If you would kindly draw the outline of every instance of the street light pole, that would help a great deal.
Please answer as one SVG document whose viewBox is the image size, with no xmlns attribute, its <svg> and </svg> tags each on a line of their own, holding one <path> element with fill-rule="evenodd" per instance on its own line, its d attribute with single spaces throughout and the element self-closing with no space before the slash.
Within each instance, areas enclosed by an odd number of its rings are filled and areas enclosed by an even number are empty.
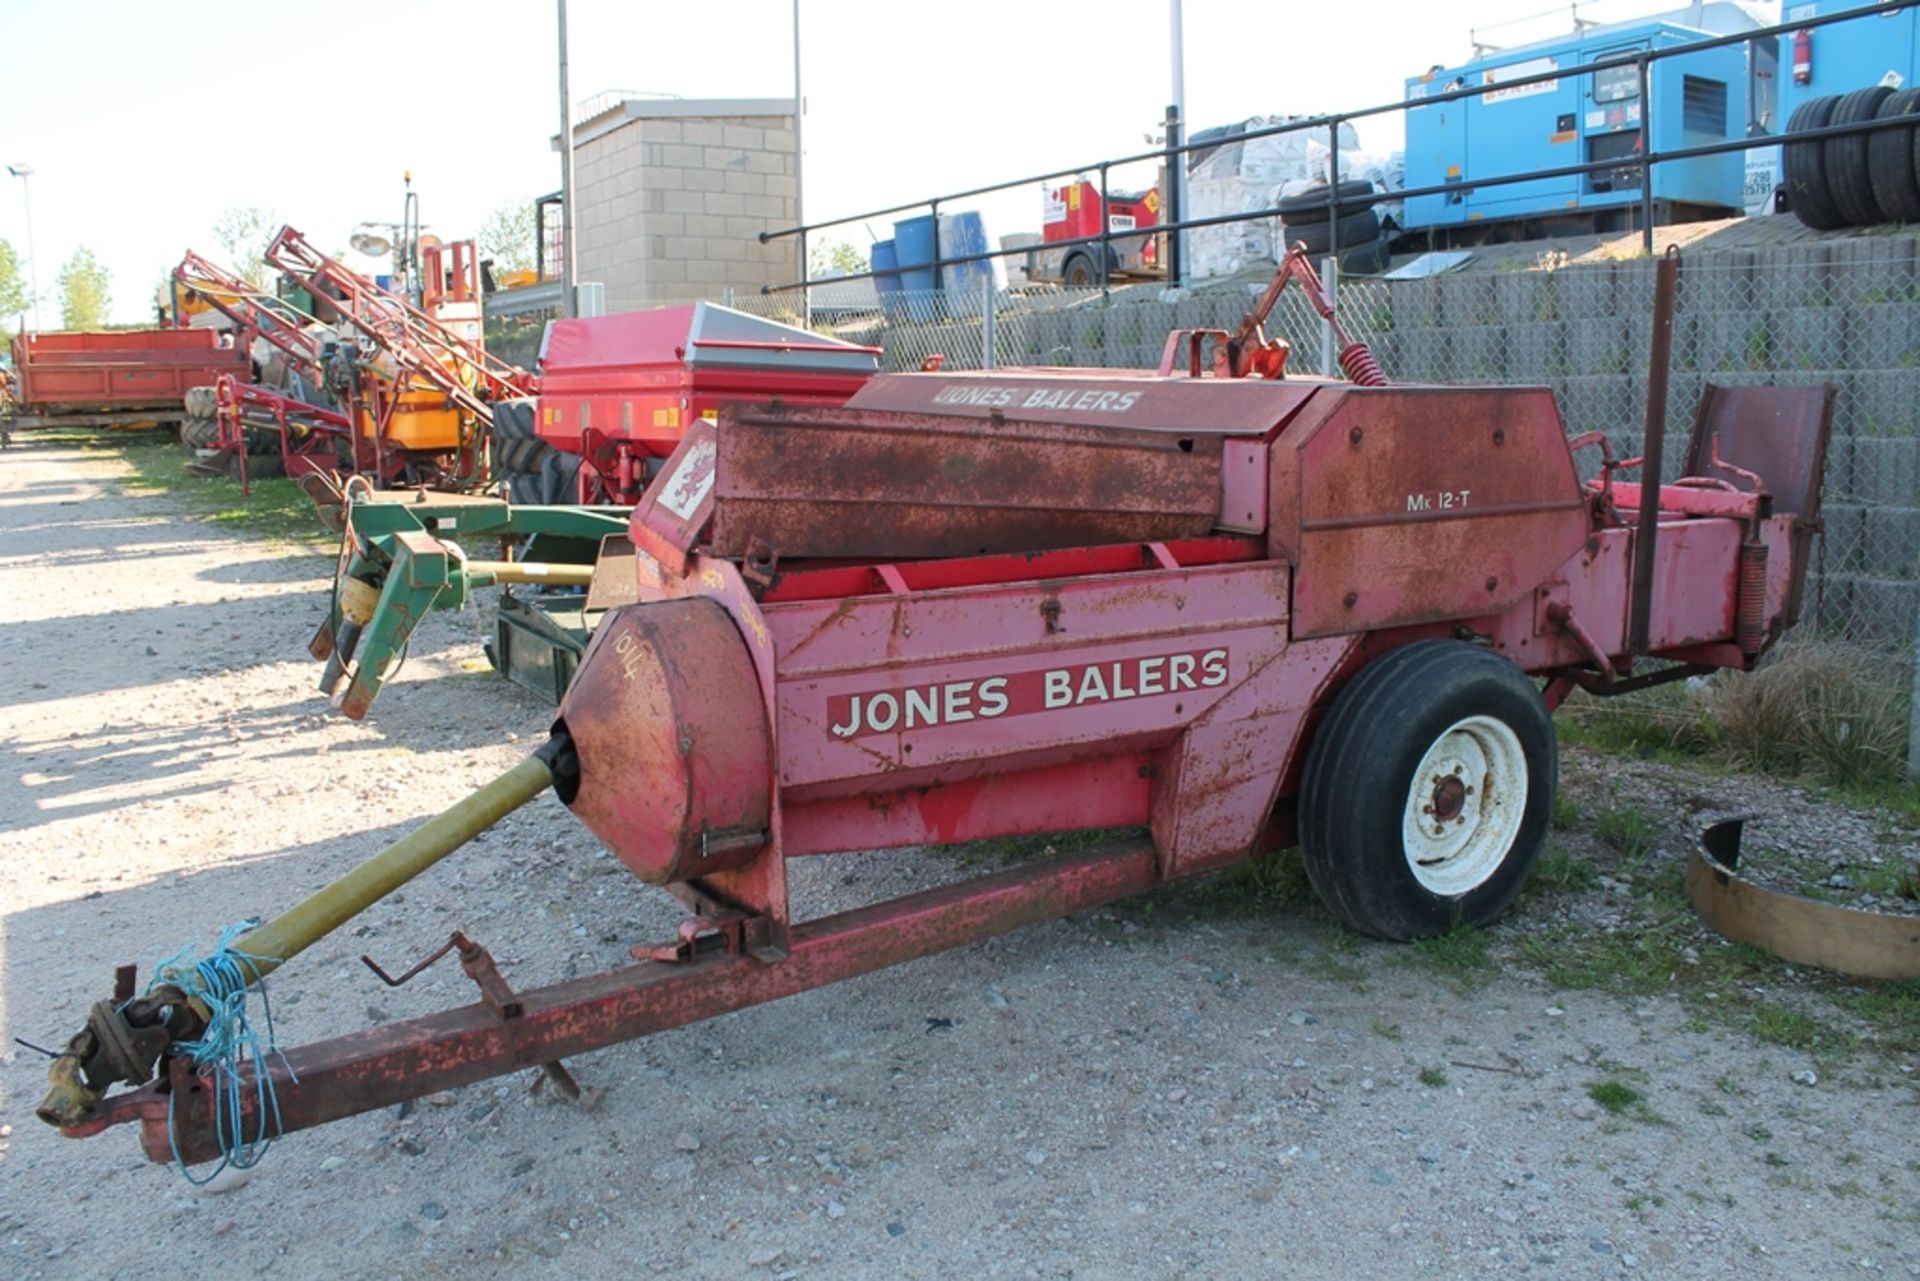
<svg viewBox="0 0 1920 1281">
<path fill-rule="evenodd" d="M 558 66 L 560 105 L 560 147 L 562 160 L 561 269 L 561 316 L 569 318 L 577 315 L 576 287 L 578 272 L 576 236 L 573 129 L 569 82 L 567 23 L 567 0 L 558 0 Z"/>
<path fill-rule="evenodd" d="M 1187 129 L 1184 87 L 1184 25 L 1182 0 L 1170 0 L 1169 8 L 1172 85 L 1172 100 L 1184 133 Z M 1177 222 L 1190 216 L 1187 199 L 1187 157 L 1184 152 L 1170 157 L 1173 171 L 1166 175 L 1172 190 L 1170 203 Z M 1168 283 L 1175 287 L 1183 286 L 1189 270 L 1185 251 L 1187 240 L 1186 231 L 1175 231 L 1171 257 L 1174 270 Z"/>
<path fill-rule="evenodd" d="M 34 170 L 25 162 L 7 165 L 9 174 L 21 179 L 26 218 L 31 297 L 36 331 L 42 328 L 37 280 L 37 254 L 35 250 L 29 179 Z"/>
<path fill-rule="evenodd" d="M 801 228 L 797 239 L 798 269 L 796 273 L 802 281 L 801 294 L 802 324 L 810 329 L 812 324 L 810 292 L 807 281 L 810 275 L 808 241 L 805 229 L 804 202 L 804 140 L 803 127 L 804 105 L 801 54 L 800 0 L 792 0 L 792 25 L 794 68 L 794 224 Z"/>
</svg>

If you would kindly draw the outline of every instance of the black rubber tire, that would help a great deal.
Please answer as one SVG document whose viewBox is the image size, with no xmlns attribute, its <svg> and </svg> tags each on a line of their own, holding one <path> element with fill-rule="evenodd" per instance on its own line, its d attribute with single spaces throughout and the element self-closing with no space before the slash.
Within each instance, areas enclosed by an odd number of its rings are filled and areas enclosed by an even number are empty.
<svg viewBox="0 0 1920 1281">
<path fill-rule="evenodd" d="M 255 454 L 251 448 L 253 437 L 249 436 L 250 449 L 247 464 L 248 477 L 250 481 L 281 477 L 286 474 L 285 461 L 279 450 L 277 437 L 271 453 Z M 237 468 L 234 473 L 237 480 Z"/>
<path fill-rule="evenodd" d="M 504 473 L 503 478 L 506 486 L 508 501 L 516 505 L 545 505 L 544 492 L 541 476 L 519 472 Z"/>
<path fill-rule="evenodd" d="M 1102 283 L 1093 258 L 1083 253 L 1075 253 L 1067 258 L 1063 268 L 1062 283 L 1066 288 L 1096 288 Z"/>
<path fill-rule="evenodd" d="M 1783 146 L 1783 174 L 1790 207 L 1803 224 L 1815 230 L 1834 230 L 1846 225 L 1835 204 L 1825 171 L 1823 144 L 1815 142 L 1795 143 L 1789 140 Z M 1828 124 L 1840 98 L 1833 94 L 1808 100 L 1795 110 L 1788 123 L 1787 134 L 1822 128 Z"/>
<path fill-rule="evenodd" d="M 1888 220 L 1904 223 L 1920 223 L 1920 129 L 1909 127 L 1881 130 L 1867 137 L 1867 166 L 1875 201 Z M 1920 88 L 1910 88 L 1887 95 L 1880 103 L 1876 117 L 1883 120 L 1906 116 L 1920 116 Z"/>
<path fill-rule="evenodd" d="M 1829 139 L 1824 143 L 1823 169 L 1838 213 L 1849 225 L 1870 226 L 1890 221 L 1875 197 L 1869 169 L 1868 144 L 1872 135 L 1862 134 Z M 1889 86 L 1877 85 L 1851 92 L 1841 97 L 1829 120 L 1830 125 L 1856 124 L 1876 119 L 1881 104 L 1894 92 Z"/>
<path fill-rule="evenodd" d="M 1386 270 L 1390 264 L 1390 250 L 1384 234 L 1378 234 L 1370 241 L 1347 248 L 1343 248 L 1339 256 L 1341 273 L 1348 276 L 1360 276 L 1377 274 Z"/>
<path fill-rule="evenodd" d="M 497 402 L 492 406 L 493 432 L 496 439 L 528 439 L 537 437 L 537 400 L 530 398 L 519 398 Z"/>
<path fill-rule="evenodd" d="M 574 505 L 580 502 L 578 492 L 578 476 L 581 463 L 580 456 L 552 450 L 540 469 L 542 502 L 548 505 Z"/>
<path fill-rule="evenodd" d="M 1293 227 L 1328 221 L 1326 184 L 1320 181 L 1295 195 L 1276 202 L 1275 207 L 1283 221 Z M 1339 215 L 1344 220 L 1373 207 L 1369 204 L 1347 203 L 1365 198 L 1374 193 L 1373 183 L 1363 180 L 1348 180 L 1338 186 Z"/>
<path fill-rule="evenodd" d="M 1488 650 L 1453 640 L 1421 640 L 1376 658 L 1340 691 L 1309 746 L 1299 802 L 1299 835 L 1305 869 L 1316 892 L 1333 914 L 1356 931 L 1403 942 L 1488 923 L 1500 915 L 1517 895 L 1545 843 L 1557 780 L 1557 745 L 1551 716 L 1532 681 L 1515 664 Z M 1442 896 L 1423 886 L 1410 868 L 1401 827 L 1416 768 L 1441 737 L 1467 717 L 1490 717 L 1504 725 L 1519 743 L 1527 774 L 1527 796 L 1513 839 L 1499 862 L 1477 885 L 1456 896 Z M 1489 789 L 1482 785 L 1481 799 L 1462 803 L 1485 805 Z"/>
<path fill-rule="evenodd" d="M 546 459 L 554 450 L 537 435 L 537 402 L 529 397 L 499 402 L 493 406 L 493 427 L 491 435 L 494 472 L 500 475 L 516 473 L 538 476 Z"/>
<path fill-rule="evenodd" d="M 1378 239 L 1382 229 L 1377 215 L 1372 209 L 1363 209 L 1357 213 L 1343 216 L 1338 225 L 1339 239 L 1342 249 L 1363 245 Z M 1316 256 L 1325 254 L 1331 246 L 1328 231 L 1330 224 L 1324 219 L 1303 224 L 1283 223 L 1286 242 L 1283 251 L 1297 243 L 1304 245 L 1308 254 Z"/>
<path fill-rule="evenodd" d="M 194 450 L 209 449 L 213 447 L 217 435 L 218 427 L 217 419 L 199 417 L 190 414 L 180 422 L 180 439 L 187 448 Z"/>
<path fill-rule="evenodd" d="M 527 474 L 538 474 L 545 460 L 553 451 L 545 442 L 539 440 L 512 439 L 496 442 L 495 469 L 501 472 L 517 472 Z"/>
</svg>

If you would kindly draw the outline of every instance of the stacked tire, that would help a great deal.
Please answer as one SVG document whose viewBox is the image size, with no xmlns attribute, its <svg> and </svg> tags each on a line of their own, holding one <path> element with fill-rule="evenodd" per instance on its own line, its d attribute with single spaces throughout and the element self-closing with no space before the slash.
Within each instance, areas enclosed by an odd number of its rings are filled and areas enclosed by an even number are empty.
<svg viewBox="0 0 1920 1281">
<path fill-rule="evenodd" d="M 492 457 L 494 476 L 504 483 L 509 502 L 520 505 L 569 505 L 576 502 L 580 457 L 556 450 L 537 435 L 537 402 L 531 398 L 498 402 L 493 406 Z"/>
<path fill-rule="evenodd" d="M 180 428 L 180 439 L 189 449 L 197 451 L 213 448 L 217 433 L 217 426 L 215 389 L 210 386 L 190 388 L 185 392 L 183 402 L 184 414 Z"/>
<path fill-rule="evenodd" d="M 1343 274 L 1371 274 L 1384 270 L 1390 261 L 1385 231 L 1369 198 L 1376 192 L 1372 182 L 1356 180 L 1341 183 L 1335 193 L 1337 221 L 1330 215 L 1327 185 L 1321 182 L 1277 203 L 1283 227 L 1283 244 L 1276 258 L 1296 244 L 1303 244 L 1311 257 L 1318 259 L 1328 254 L 1337 236 L 1340 268 Z"/>
<path fill-rule="evenodd" d="M 1920 222 L 1920 116 L 1920 88 L 1897 91 L 1887 86 L 1874 86 L 1849 93 L 1812 98 L 1796 109 L 1788 123 L 1782 170 L 1789 207 L 1806 227 L 1821 231 L 1894 222 Z M 1798 142 L 1791 141 L 1792 135 L 1831 127 L 1910 117 L 1914 122 L 1853 135 Z"/>
</svg>

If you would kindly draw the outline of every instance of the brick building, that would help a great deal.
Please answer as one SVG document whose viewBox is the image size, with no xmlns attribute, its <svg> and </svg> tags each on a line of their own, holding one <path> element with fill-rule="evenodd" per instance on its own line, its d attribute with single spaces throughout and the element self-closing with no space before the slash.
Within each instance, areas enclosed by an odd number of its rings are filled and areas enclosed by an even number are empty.
<svg viewBox="0 0 1920 1281">
<path fill-rule="evenodd" d="M 759 232 L 793 225 L 796 201 L 796 140 L 792 99 L 661 99 L 612 97 L 605 108 L 575 125 L 575 218 L 579 279 L 604 284 L 606 311 L 629 310 L 665 302 L 721 297 L 729 287 L 744 292 L 796 279 L 796 240 L 790 237 L 761 245 Z"/>
</svg>

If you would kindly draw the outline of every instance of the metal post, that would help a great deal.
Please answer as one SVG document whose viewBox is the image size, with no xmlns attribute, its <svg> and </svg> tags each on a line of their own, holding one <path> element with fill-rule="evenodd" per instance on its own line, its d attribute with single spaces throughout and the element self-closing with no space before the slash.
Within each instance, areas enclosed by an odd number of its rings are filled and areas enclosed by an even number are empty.
<svg viewBox="0 0 1920 1281">
<path fill-rule="evenodd" d="M 1660 490 L 1663 478 L 1666 407 L 1671 361 L 1671 343 L 1679 264 L 1677 248 L 1672 245 L 1656 265 L 1653 325 L 1647 385 L 1646 417 L 1642 451 L 1640 507 L 1634 531 L 1632 579 L 1628 621 L 1628 653 L 1641 656 L 1649 651 L 1653 578 L 1659 520 Z"/>
<path fill-rule="evenodd" d="M 941 251 L 940 244 L 940 200 L 936 197 L 929 205 L 932 228 L 932 264 L 931 269 L 932 289 L 937 292 L 943 288 Z"/>
<path fill-rule="evenodd" d="M 987 264 L 989 268 L 982 282 L 983 302 L 981 334 L 983 354 L 981 368 L 991 370 L 996 367 L 995 336 L 996 316 L 996 293 L 991 264 Z"/>
<path fill-rule="evenodd" d="M 1641 157 L 1640 170 L 1641 189 L 1640 210 L 1643 250 L 1651 256 L 1654 249 L 1654 203 L 1652 189 L 1652 169 L 1645 159 L 1651 153 L 1650 130 L 1651 111 L 1649 63 L 1646 53 L 1642 52 L 1636 57 L 1640 114 L 1638 145 Z"/>
<path fill-rule="evenodd" d="M 1340 248 L 1339 237 L 1340 210 L 1338 201 L 1339 181 L 1339 128 L 1342 121 L 1336 117 L 1329 126 L 1328 220 L 1329 240 L 1329 256 L 1337 260 Z"/>
<path fill-rule="evenodd" d="M 43 327 L 40 309 L 40 293 L 37 280 L 38 262 L 34 239 L 34 232 L 30 196 L 30 177 L 34 171 L 31 165 L 24 162 L 8 165 L 8 172 L 22 180 L 23 202 L 25 211 L 30 284 L 32 292 L 31 302 L 35 329 L 40 331 Z"/>
<path fill-rule="evenodd" d="M 797 275 L 801 281 L 801 313 L 803 326 L 811 329 L 811 312 L 809 278 L 808 240 L 805 225 L 803 190 L 803 131 L 804 99 L 802 90 L 800 0 L 793 0 L 792 13 L 794 72 L 794 126 L 795 144 L 794 167 L 794 224 L 801 228 L 797 239 L 798 267 Z"/>
<path fill-rule="evenodd" d="M 574 290 L 579 275 L 575 231 L 575 195 L 573 143 L 568 65 L 567 0 L 557 0 L 558 16 L 558 65 L 560 108 L 560 139 L 562 179 L 561 245 L 561 315 L 570 319 L 577 314 Z"/>
<path fill-rule="evenodd" d="M 1909 739 L 1906 768 L 1906 775 L 1910 782 L 1920 783 L 1920 606 L 1916 610 L 1912 664 Z"/>
<path fill-rule="evenodd" d="M 1111 288 L 1111 271 L 1113 263 L 1111 245 L 1111 226 L 1112 222 L 1109 189 L 1109 163 L 1103 162 L 1100 167 L 1100 208 L 1101 214 L 1100 269 L 1099 276 L 1103 302 L 1110 300 Z"/>
<path fill-rule="evenodd" d="M 1185 163 L 1184 155 L 1179 149 L 1183 140 L 1182 109 L 1178 103 L 1168 105 L 1164 121 L 1165 151 L 1164 165 L 1167 175 L 1166 222 L 1177 224 L 1185 219 L 1184 185 L 1177 177 Z M 1167 279 L 1176 288 L 1185 280 L 1184 231 L 1175 231 L 1168 236 Z"/>
<path fill-rule="evenodd" d="M 1184 28 L 1182 0 L 1170 0 L 1170 42 L 1172 65 L 1172 105 L 1174 119 L 1184 119 Z M 1170 207 L 1178 212 L 1173 221 L 1184 220 L 1187 204 L 1187 189 L 1186 156 L 1175 153 L 1167 177 Z M 1173 232 L 1169 249 L 1169 284 L 1177 288 L 1184 284 L 1186 231 Z"/>
<path fill-rule="evenodd" d="M 1320 360 L 1320 375 L 1331 379 L 1337 373 L 1336 350 L 1337 341 L 1332 316 L 1322 316 L 1321 321 Z M 1322 281 L 1330 306 L 1337 313 L 1337 298 L 1339 283 L 1339 263 L 1337 255 L 1331 253 L 1323 261 L 1321 269 Z"/>
</svg>

